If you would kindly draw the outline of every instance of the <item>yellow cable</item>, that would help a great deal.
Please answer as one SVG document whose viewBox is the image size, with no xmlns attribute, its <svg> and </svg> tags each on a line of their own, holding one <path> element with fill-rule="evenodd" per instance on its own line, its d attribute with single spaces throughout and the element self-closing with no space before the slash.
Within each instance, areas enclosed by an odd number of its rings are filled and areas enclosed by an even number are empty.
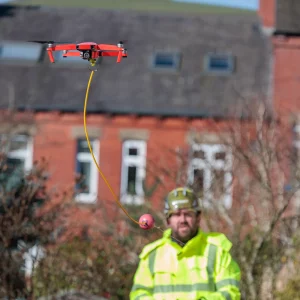
<svg viewBox="0 0 300 300">
<path fill-rule="evenodd" d="M 108 187 L 110 191 L 114 197 L 115 200 L 119 206 L 124 212 L 127 216 L 129 218 L 135 223 L 137 224 L 141 224 L 139 222 L 132 218 L 123 206 L 119 201 L 118 198 L 114 192 L 105 176 L 101 170 L 95 158 L 93 151 L 91 147 L 86 124 L 86 109 L 88 101 L 88 97 L 91 83 L 94 73 L 94 70 L 92 70 L 90 76 L 87 87 L 86 92 L 84 104 L 84 127 L 87 143 L 88 141 L 88 146 L 93 159 L 101 176 Z"/>
<path fill-rule="evenodd" d="M 108 187 L 114 198 L 119 207 L 121 208 L 130 220 L 139 225 L 140 225 L 140 222 L 132 218 L 120 202 L 119 202 L 118 198 L 114 192 L 105 176 L 101 170 L 95 158 L 93 151 L 91 147 L 87 129 L 86 122 L 86 109 L 88 101 L 88 97 L 91 83 L 95 70 L 92 70 L 90 76 L 87 87 L 86 92 L 84 104 L 84 127 L 87 143 L 88 141 L 88 146 L 93 159 L 96 166 L 101 176 Z M 179 244 L 184 245 L 184 243 L 183 243 L 171 235 L 172 238 L 178 241 Z M 153 227 L 163 232 L 163 229 L 155 225 Z"/>
</svg>

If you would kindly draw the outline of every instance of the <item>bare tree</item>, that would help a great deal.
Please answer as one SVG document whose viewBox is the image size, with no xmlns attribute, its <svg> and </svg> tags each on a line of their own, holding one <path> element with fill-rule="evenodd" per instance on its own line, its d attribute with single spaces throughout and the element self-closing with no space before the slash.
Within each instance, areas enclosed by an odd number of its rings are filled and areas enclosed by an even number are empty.
<svg viewBox="0 0 300 300">
<path fill-rule="evenodd" d="M 18 115 L 10 112 L 6 115 L 2 115 L 0 142 L 1 142 L 0 153 L 0 268 L 0 297 L 11 299 L 22 297 L 32 298 L 34 293 L 29 274 L 36 265 L 33 260 L 38 258 L 41 249 L 55 241 L 57 228 L 62 227 L 64 220 L 64 208 L 68 202 L 64 199 L 72 199 L 72 196 L 64 194 L 56 197 L 50 194 L 46 186 L 48 178 L 48 164 L 46 160 L 42 159 L 38 162 L 34 162 L 30 169 L 25 169 L 26 163 L 25 158 L 20 158 L 20 149 L 26 148 L 26 131 L 34 126 L 32 119 L 27 115 Z M 20 131 L 22 126 L 24 131 Z"/>
<path fill-rule="evenodd" d="M 248 120 L 233 121 L 223 126 L 215 124 L 223 133 L 222 140 L 233 157 L 232 166 L 233 203 L 231 209 L 227 209 L 221 202 L 212 201 L 213 211 L 206 212 L 209 227 L 216 230 L 225 230 L 232 238 L 235 245 L 234 253 L 240 263 L 243 273 L 243 286 L 244 296 L 248 299 L 273 299 L 279 272 L 284 264 L 282 257 L 287 257 L 293 244 L 292 240 L 298 226 L 287 220 L 298 218 L 299 214 L 297 203 L 297 193 L 299 189 L 299 181 L 297 168 L 298 160 L 293 143 L 292 129 L 290 124 L 271 115 L 264 104 L 260 103 L 259 105 L 250 109 Z M 216 214 L 213 223 L 210 216 Z"/>
<path fill-rule="evenodd" d="M 96 207 L 89 209 L 89 222 L 84 226 L 78 223 L 78 229 L 69 234 L 63 239 L 61 243 L 57 243 L 54 247 L 47 248 L 44 256 L 40 261 L 34 275 L 34 280 L 37 296 L 49 296 L 54 295 L 63 290 L 65 291 L 74 289 L 83 292 L 111 299 L 127 299 L 131 288 L 133 276 L 139 260 L 138 256 L 143 246 L 159 237 L 161 232 L 156 229 L 148 231 L 143 231 L 139 226 L 128 219 L 115 203 L 107 204 L 108 201 L 101 201 Z M 131 206 L 125 206 L 132 217 L 137 220 L 139 218 L 141 209 L 147 211 L 153 214 L 158 222 L 160 217 L 155 214 L 151 207 L 143 205 L 138 207 Z M 115 211 L 114 218 L 107 217 L 112 210 Z"/>
<path fill-rule="evenodd" d="M 244 299 L 274 299 L 280 272 L 291 258 L 290 254 L 293 247 L 293 238 L 297 232 L 299 216 L 298 198 L 299 192 L 299 150 L 294 146 L 292 124 L 277 118 L 270 111 L 266 105 L 261 103 L 244 108 L 243 116 L 239 116 L 226 121 L 216 120 L 207 121 L 210 129 L 210 133 L 204 132 L 200 128 L 194 127 L 190 145 L 179 150 L 177 148 L 161 151 L 162 154 L 168 152 L 159 162 L 153 161 L 153 174 L 164 174 L 164 184 L 170 180 L 175 185 L 189 185 L 198 193 L 200 201 L 203 207 L 202 227 L 209 230 L 225 232 L 233 242 L 233 254 L 240 264 L 243 276 L 242 281 L 242 291 Z M 174 153 L 172 162 L 167 163 L 170 153 Z"/>
</svg>

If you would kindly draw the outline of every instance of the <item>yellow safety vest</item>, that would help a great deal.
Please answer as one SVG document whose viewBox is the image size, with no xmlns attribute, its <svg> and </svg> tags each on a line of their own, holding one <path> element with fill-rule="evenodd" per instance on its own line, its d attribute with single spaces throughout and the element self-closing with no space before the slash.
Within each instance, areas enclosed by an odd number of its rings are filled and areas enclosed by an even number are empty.
<svg viewBox="0 0 300 300">
<path fill-rule="evenodd" d="M 229 252 L 232 246 L 231 242 L 227 239 L 225 235 L 220 233 L 205 233 L 199 229 L 198 234 L 183 247 L 181 247 L 171 239 L 171 230 L 169 229 L 164 232 L 163 238 L 145 246 L 140 256 L 140 262 L 135 275 L 132 289 L 130 295 L 130 300 L 239 300 L 241 297 L 239 287 L 239 283 L 241 276 L 239 265 L 232 258 Z"/>
</svg>

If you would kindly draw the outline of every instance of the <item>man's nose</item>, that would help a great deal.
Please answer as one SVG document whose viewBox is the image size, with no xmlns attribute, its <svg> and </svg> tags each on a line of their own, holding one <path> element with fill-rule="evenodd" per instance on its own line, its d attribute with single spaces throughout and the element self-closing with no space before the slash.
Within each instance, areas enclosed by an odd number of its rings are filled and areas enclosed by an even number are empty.
<svg viewBox="0 0 300 300">
<path fill-rule="evenodd" d="M 186 222 L 186 216 L 183 212 L 182 214 L 181 212 L 179 220 L 182 222 Z"/>
</svg>

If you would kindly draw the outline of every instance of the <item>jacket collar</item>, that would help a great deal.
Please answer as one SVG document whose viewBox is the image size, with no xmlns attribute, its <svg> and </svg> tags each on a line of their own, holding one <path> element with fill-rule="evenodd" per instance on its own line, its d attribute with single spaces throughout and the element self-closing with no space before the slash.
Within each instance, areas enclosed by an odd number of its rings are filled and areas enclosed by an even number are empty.
<svg viewBox="0 0 300 300">
<path fill-rule="evenodd" d="M 183 248 L 188 248 L 194 244 L 197 243 L 199 243 L 203 237 L 203 233 L 201 229 L 199 227 L 197 235 L 195 236 L 190 240 L 186 243 L 184 244 Z M 166 230 L 165 230 L 163 235 L 163 239 L 167 242 L 171 242 L 178 243 L 173 239 L 172 238 L 172 232 L 170 228 Z"/>
</svg>

